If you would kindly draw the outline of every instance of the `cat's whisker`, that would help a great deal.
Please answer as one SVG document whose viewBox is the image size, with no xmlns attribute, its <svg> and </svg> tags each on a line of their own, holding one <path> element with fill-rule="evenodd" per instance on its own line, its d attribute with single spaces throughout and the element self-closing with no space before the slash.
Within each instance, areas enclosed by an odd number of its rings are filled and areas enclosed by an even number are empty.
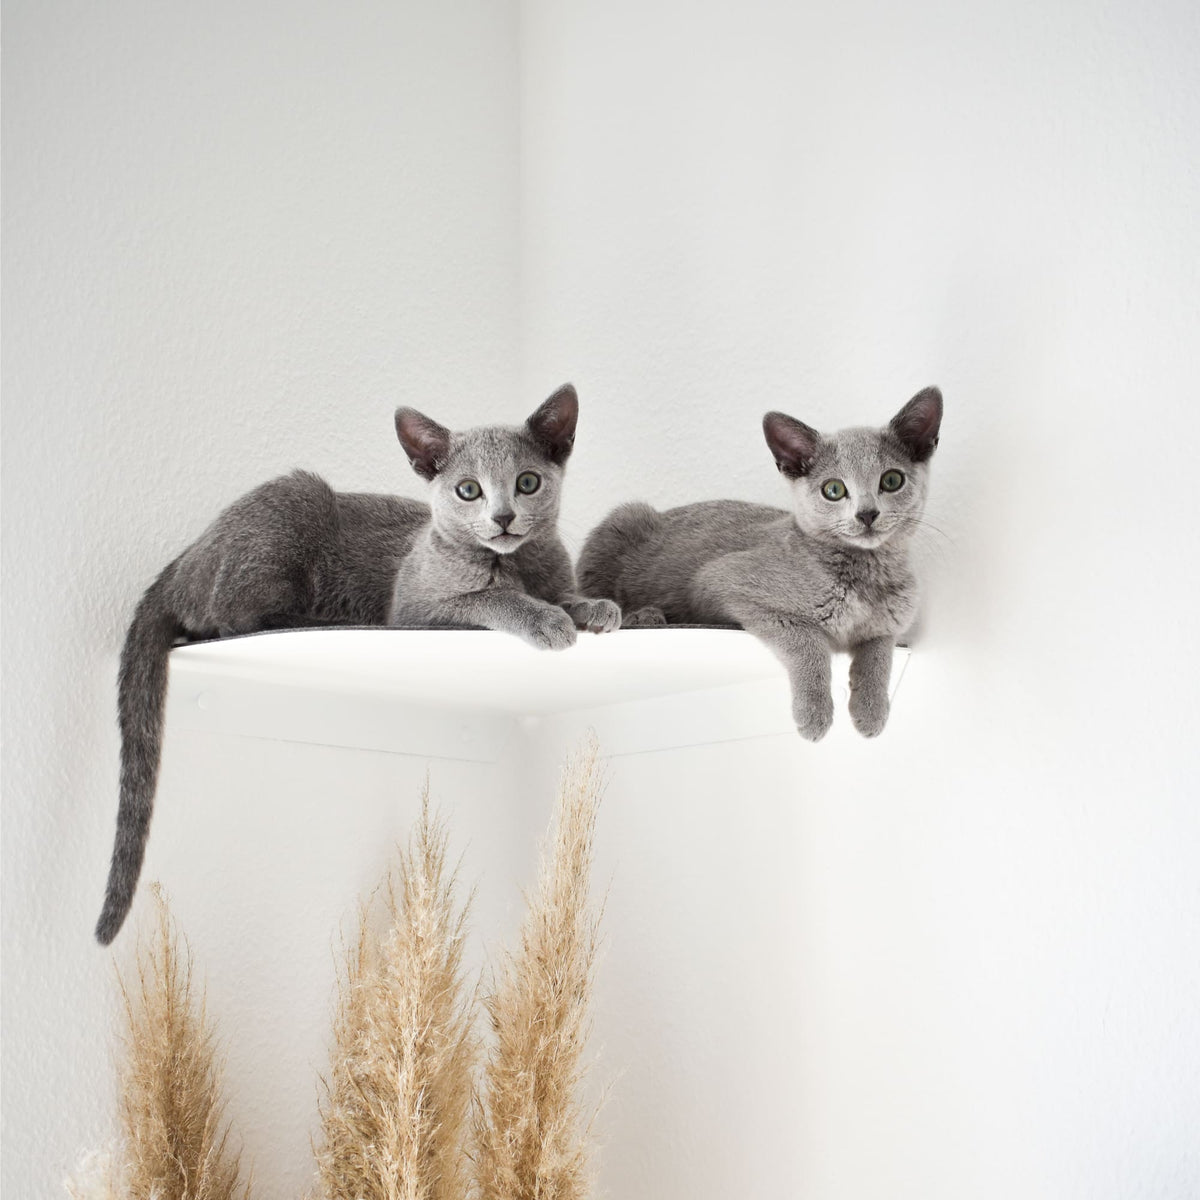
<svg viewBox="0 0 1200 1200">
<path fill-rule="evenodd" d="M 957 540 L 949 533 L 933 522 L 922 516 L 908 514 L 903 517 L 904 527 L 914 527 L 922 531 L 928 530 L 937 534 L 952 544 Z"/>
<path fill-rule="evenodd" d="M 585 537 L 591 530 L 591 526 L 586 526 L 581 523 L 565 519 L 560 516 L 558 522 L 558 528 L 560 532 L 566 531 L 575 536 L 581 536 Z"/>
<path fill-rule="evenodd" d="M 582 544 L 586 537 L 582 539 L 573 535 L 564 534 L 560 529 L 559 534 L 559 539 L 569 550 L 573 552 L 572 556 L 576 557 L 582 548 Z"/>
</svg>

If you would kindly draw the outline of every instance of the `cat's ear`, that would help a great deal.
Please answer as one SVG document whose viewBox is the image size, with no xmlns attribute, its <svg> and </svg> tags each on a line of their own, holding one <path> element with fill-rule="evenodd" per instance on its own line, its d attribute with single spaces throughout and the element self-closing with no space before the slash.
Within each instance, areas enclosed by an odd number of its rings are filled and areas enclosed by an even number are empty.
<svg viewBox="0 0 1200 1200">
<path fill-rule="evenodd" d="M 578 416 L 578 398 L 575 388 L 569 383 L 563 385 L 541 404 L 526 422 L 526 428 L 549 459 L 559 465 L 566 461 L 573 447 Z"/>
<path fill-rule="evenodd" d="M 763 419 L 763 432 L 780 472 L 790 479 L 808 475 L 823 440 L 818 432 L 800 421 L 780 412 L 773 411 L 766 414 Z"/>
<path fill-rule="evenodd" d="M 398 438 L 414 470 L 427 480 L 432 480 L 448 458 L 451 434 L 449 430 L 412 408 L 402 407 L 395 411 L 395 424 Z"/>
<path fill-rule="evenodd" d="M 930 458 L 938 443 L 943 407 L 942 395 L 938 387 L 929 387 L 916 394 L 889 423 L 889 428 L 902 444 L 914 462 L 923 462 Z"/>
</svg>

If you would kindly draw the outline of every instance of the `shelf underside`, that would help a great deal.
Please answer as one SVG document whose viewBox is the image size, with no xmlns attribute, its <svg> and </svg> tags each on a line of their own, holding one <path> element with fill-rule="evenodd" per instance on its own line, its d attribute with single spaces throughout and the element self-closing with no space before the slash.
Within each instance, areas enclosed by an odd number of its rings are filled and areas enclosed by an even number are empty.
<svg viewBox="0 0 1200 1200">
<path fill-rule="evenodd" d="M 480 630 L 312 629 L 266 633 L 177 646 L 171 655 L 170 724 L 212 732 L 412 753 L 492 759 L 512 733 L 512 723 L 586 717 L 594 726 L 619 720 L 621 744 L 640 749 L 787 732 L 793 732 L 786 675 L 780 663 L 761 642 L 739 629 L 677 627 L 627 630 L 601 635 L 581 633 L 575 646 L 560 652 L 538 651 L 509 634 Z M 908 660 L 908 650 L 898 649 L 892 670 L 893 695 Z M 844 695 L 845 659 L 834 670 L 835 692 Z"/>
</svg>

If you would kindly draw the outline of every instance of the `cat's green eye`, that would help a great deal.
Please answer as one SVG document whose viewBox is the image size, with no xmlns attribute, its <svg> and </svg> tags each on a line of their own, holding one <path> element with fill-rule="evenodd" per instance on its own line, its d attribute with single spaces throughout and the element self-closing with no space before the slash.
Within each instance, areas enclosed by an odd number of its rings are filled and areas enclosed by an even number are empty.
<svg viewBox="0 0 1200 1200">
<path fill-rule="evenodd" d="M 462 499 L 466 501 L 473 501 L 479 498 L 482 494 L 482 489 L 480 485 L 476 480 L 467 478 L 461 481 L 456 485 L 455 492 Z"/>
<path fill-rule="evenodd" d="M 901 471 L 892 469 L 883 474 L 880 480 L 880 487 L 883 492 L 896 492 L 904 485 L 905 477 Z"/>
<path fill-rule="evenodd" d="M 838 479 L 829 479 L 821 487 L 822 496 L 831 501 L 838 501 L 846 497 L 847 493 L 846 487 L 842 481 Z"/>
<path fill-rule="evenodd" d="M 516 487 L 519 492 L 526 495 L 530 495 L 536 492 L 539 488 L 541 484 L 541 477 L 537 474 L 528 470 L 518 476 L 516 482 Z"/>
</svg>

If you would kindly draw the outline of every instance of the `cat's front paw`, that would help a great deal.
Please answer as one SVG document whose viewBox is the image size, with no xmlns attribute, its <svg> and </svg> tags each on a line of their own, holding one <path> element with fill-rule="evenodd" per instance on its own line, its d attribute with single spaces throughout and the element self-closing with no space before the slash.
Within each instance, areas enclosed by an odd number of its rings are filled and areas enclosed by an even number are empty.
<svg viewBox="0 0 1200 1200">
<path fill-rule="evenodd" d="M 623 614 L 621 622 L 622 628 L 632 628 L 661 627 L 667 625 L 667 618 L 661 609 L 651 606 L 646 606 L 628 614 Z"/>
<path fill-rule="evenodd" d="M 860 690 L 851 690 L 849 705 L 849 712 L 854 726 L 861 735 L 869 738 L 878 736 L 884 729 L 889 715 L 890 703 L 886 693 Z"/>
<path fill-rule="evenodd" d="M 607 599 L 583 599 L 564 606 L 565 610 L 571 617 L 577 627 L 595 633 L 604 633 L 618 629 L 622 622 L 621 608 L 614 601 Z"/>
<path fill-rule="evenodd" d="M 575 624 L 571 616 L 561 608 L 553 608 L 543 613 L 539 613 L 527 630 L 527 639 L 538 649 L 559 650 L 564 649 L 574 644 L 577 639 L 577 634 Z"/>
<path fill-rule="evenodd" d="M 798 697 L 793 702 L 793 715 L 800 736 L 811 742 L 816 742 L 822 739 L 831 727 L 833 719 L 833 702 L 830 694 Z"/>
</svg>

